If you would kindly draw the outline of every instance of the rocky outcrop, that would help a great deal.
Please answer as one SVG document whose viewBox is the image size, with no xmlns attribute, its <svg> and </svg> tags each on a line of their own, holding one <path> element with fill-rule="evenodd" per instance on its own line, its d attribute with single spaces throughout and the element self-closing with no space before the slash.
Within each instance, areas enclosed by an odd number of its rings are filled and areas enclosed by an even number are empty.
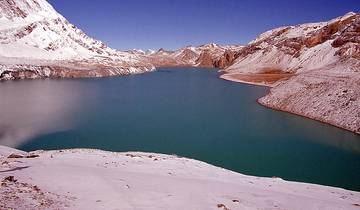
<svg viewBox="0 0 360 210">
<path fill-rule="evenodd" d="M 217 68 L 223 69 L 232 65 L 233 63 L 240 55 L 238 51 L 239 50 L 226 50 L 222 55 L 213 61 L 213 66 Z"/>
<path fill-rule="evenodd" d="M 214 67 L 213 61 L 214 63 L 214 58 L 212 56 L 211 52 L 210 52 L 207 50 L 202 52 L 201 53 L 197 60 L 196 61 L 198 66 L 203 67 L 210 67 L 208 68 Z"/>
</svg>

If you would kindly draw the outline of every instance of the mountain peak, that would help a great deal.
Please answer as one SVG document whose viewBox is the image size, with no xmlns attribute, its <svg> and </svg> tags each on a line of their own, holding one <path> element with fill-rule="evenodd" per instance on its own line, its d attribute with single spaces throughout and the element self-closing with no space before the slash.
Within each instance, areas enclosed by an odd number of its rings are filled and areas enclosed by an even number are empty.
<svg viewBox="0 0 360 210">
<path fill-rule="evenodd" d="M 53 60 L 59 60 L 73 58 L 78 59 L 87 58 L 95 56 L 109 56 L 116 55 L 117 51 L 109 48 L 101 42 L 91 38 L 66 20 L 63 16 L 56 12 L 54 8 L 45 0 L 0 0 L 0 35 L 5 38 L 0 40 L 0 52 L 0 56 L 11 57 L 17 57 Z M 1 50 L 6 47 L 13 50 Z"/>
<path fill-rule="evenodd" d="M 58 15 L 58 14 L 54 9 L 47 1 L 43 0 L 4 0 L 0 1 L 0 18 L 5 18 L 11 20 L 18 18 L 26 19 L 27 18 L 40 18 L 38 17 L 47 18 L 55 16 L 53 15 Z"/>
<path fill-rule="evenodd" d="M 358 14 L 352 11 L 351 11 L 347 13 L 343 16 L 351 16 L 356 15 Z"/>
<path fill-rule="evenodd" d="M 9 64 L 15 64 L 21 60 L 22 64 L 39 65 L 44 63 L 51 64 L 62 62 L 83 62 L 87 64 L 94 63 L 99 65 L 112 63 L 114 66 L 121 65 L 121 69 L 108 74 L 122 74 L 126 71 L 141 71 L 153 68 L 151 65 L 141 63 L 138 59 L 138 55 L 109 48 L 103 43 L 86 35 L 83 31 L 79 29 L 68 21 L 61 15 L 45 0 L 0 0 L 0 58 L 13 58 Z M 7 69 L 5 68 L 0 68 L 0 75 Z M 135 66 L 138 68 L 129 68 Z"/>
<path fill-rule="evenodd" d="M 6 30 L 18 27 L 28 26 L 29 24 L 45 20 L 54 19 L 62 16 L 58 13 L 55 10 L 47 1 L 43 0 L 0 0 L 0 30 Z"/>
<path fill-rule="evenodd" d="M 352 12 L 349 12 L 342 16 L 336 18 L 328 22 L 340 21 L 338 20 L 342 21 L 350 18 L 353 18 L 358 15 L 357 13 L 350 11 Z"/>
<path fill-rule="evenodd" d="M 199 47 L 211 48 L 215 48 L 219 47 L 219 45 L 215 43 L 210 43 L 202 45 Z"/>
</svg>

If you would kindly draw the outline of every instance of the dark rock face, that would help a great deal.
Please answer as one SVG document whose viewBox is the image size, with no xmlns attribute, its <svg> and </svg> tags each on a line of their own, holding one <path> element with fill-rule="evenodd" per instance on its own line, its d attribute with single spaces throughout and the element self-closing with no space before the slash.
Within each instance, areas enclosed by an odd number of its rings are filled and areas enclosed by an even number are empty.
<svg viewBox="0 0 360 210">
<path fill-rule="evenodd" d="M 207 50 L 205 51 L 203 51 L 200 55 L 196 62 L 199 66 L 204 67 L 210 67 L 208 68 L 214 67 L 213 61 L 214 63 L 211 53 Z"/>
<path fill-rule="evenodd" d="M 336 37 L 332 44 L 333 47 L 338 48 L 338 51 L 335 53 L 344 59 L 353 58 L 360 60 L 360 15 L 356 15 L 358 16 L 351 23 L 351 24 L 341 31 L 340 35 Z"/>
<path fill-rule="evenodd" d="M 238 52 L 236 54 L 237 57 L 244 57 L 251 54 L 255 53 L 255 52 L 260 50 L 263 49 L 259 47 L 258 44 L 259 43 L 253 43 L 255 44 L 250 44 L 246 46 Z"/>
<path fill-rule="evenodd" d="M 337 36 L 335 34 L 343 30 L 351 25 L 352 25 L 352 23 L 358 19 L 359 19 L 359 15 L 355 15 L 349 17 L 344 20 L 340 20 L 329 24 L 322 28 L 310 34 L 310 37 L 306 38 L 305 45 L 309 48 L 316 46 L 316 45 L 324 43 L 324 42 L 334 38 L 333 36 Z"/>
<path fill-rule="evenodd" d="M 280 41 L 280 42 L 275 44 L 275 46 L 282 50 L 285 54 L 291 55 L 295 57 L 299 57 L 300 56 L 300 52 L 304 45 L 304 40 L 300 37 L 294 37 L 296 38 L 291 38 L 284 40 Z"/>
<path fill-rule="evenodd" d="M 225 53 L 216 60 L 213 63 L 214 67 L 218 68 L 223 69 L 231 65 L 235 60 L 235 59 L 239 57 L 239 56 L 238 52 L 230 50 L 226 50 Z"/>
</svg>

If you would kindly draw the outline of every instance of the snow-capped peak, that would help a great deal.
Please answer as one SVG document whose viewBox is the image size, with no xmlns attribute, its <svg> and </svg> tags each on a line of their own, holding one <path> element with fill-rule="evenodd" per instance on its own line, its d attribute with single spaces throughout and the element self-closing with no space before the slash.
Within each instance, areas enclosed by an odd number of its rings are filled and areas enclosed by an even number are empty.
<svg viewBox="0 0 360 210">
<path fill-rule="evenodd" d="M 26 25 L 34 22 L 41 21 L 45 19 L 54 19 L 60 16 L 48 2 L 44 0 L 9 0 L 5 1 L 0 1 L 0 30 L 2 30 Z"/>
<path fill-rule="evenodd" d="M 49 60 L 64 60 L 73 59 L 78 60 L 96 57 L 108 57 L 116 59 L 120 59 L 126 62 L 130 62 L 137 59 L 132 54 L 118 51 L 110 48 L 100 41 L 90 38 L 82 31 L 67 21 L 63 16 L 56 12 L 54 8 L 45 0 L 8 0 L 4 1 L 0 1 L 0 57 L 10 57 Z M 132 55 L 135 59 L 130 59 Z"/>
<path fill-rule="evenodd" d="M 124 52 L 115 50 L 108 47 L 103 43 L 88 36 L 81 30 L 70 23 L 61 15 L 45 0 L 0 0 L 0 80 L 7 79 L 49 77 L 94 77 L 137 73 L 154 70 L 154 66 L 149 63 L 143 62 L 141 53 Z"/>
<path fill-rule="evenodd" d="M 220 46 L 218 44 L 214 43 L 208 43 L 210 44 L 205 44 L 200 46 L 200 47 L 205 48 L 219 48 Z"/>
</svg>

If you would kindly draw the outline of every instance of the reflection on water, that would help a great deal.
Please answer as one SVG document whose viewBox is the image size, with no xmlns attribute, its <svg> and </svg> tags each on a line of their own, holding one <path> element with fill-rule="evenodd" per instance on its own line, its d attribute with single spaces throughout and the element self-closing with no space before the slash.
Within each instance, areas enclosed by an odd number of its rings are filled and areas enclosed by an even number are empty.
<svg viewBox="0 0 360 210">
<path fill-rule="evenodd" d="M 38 80 L 28 81 L 4 82 L 0 83 L 0 144 L 12 147 L 16 147 L 20 145 L 25 141 L 38 135 L 55 132 L 72 128 L 76 122 L 74 115 L 78 112 L 81 107 L 82 101 L 80 97 L 84 96 L 83 92 L 83 87 L 74 81 Z"/>
</svg>

